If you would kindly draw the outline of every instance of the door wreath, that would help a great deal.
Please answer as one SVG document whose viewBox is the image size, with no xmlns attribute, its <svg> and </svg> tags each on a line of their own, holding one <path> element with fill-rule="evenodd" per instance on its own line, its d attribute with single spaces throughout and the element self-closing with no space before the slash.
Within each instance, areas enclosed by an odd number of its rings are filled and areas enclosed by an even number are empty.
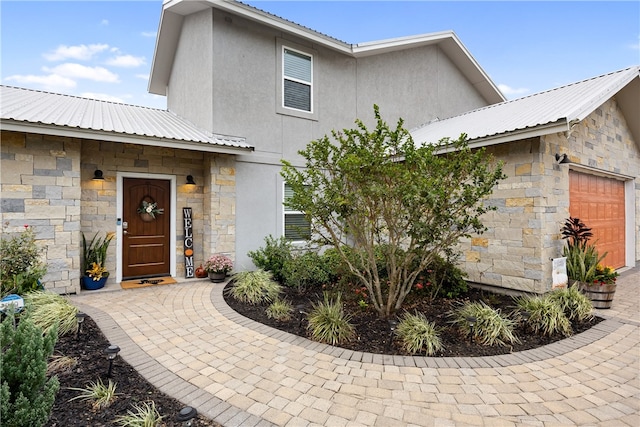
<svg viewBox="0 0 640 427">
<path fill-rule="evenodd" d="M 163 214 L 165 209 L 161 208 L 158 208 L 157 204 L 152 197 L 148 196 L 144 196 L 136 212 L 139 213 L 140 217 L 143 221 L 148 222 L 152 221 L 156 219 L 156 215 Z"/>
</svg>

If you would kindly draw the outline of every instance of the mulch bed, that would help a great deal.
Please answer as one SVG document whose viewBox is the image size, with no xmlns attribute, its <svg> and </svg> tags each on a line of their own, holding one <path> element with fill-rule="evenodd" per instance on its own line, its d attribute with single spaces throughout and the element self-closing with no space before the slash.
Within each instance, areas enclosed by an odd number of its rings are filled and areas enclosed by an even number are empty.
<svg viewBox="0 0 640 427">
<path fill-rule="evenodd" d="M 80 399 L 69 401 L 81 393 L 68 388 L 85 388 L 101 379 L 105 384 L 109 383 L 107 376 L 109 365 L 105 350 L 110 344 L 92 319 L 87 317 L 82 327 L 82 333 L 78 339 L 72 335 L 62 336 L 56 344 L 54 354 L 76 358 L 78 363 L 75 368 L 66 372 L 59 372 L 60 388 L 56 397 L 50 418 L 45 427 L 89 427 L 118 426 L 117 418 L 133 409 L 132 404 L 154 401 L 158 411 L 163 417 L 163 425 L 167 427 L 182 427 L 182 423 L 175 420 L 176 416 L 185 405 L 179 401 L 166 395 L 153 386 L 119 356 L 114 360 L 111 378 L 117 385 L 117 398 L 108 408 L 97 410 L 92 409 L 92 402 Z M 221 427 L 221 425 L 199 415 L 193 426 L 210 427 Z"/>
<path fill-rule="evenodd" d="M 465 301 L 473 301 L 482 300 L 492 307 L 501 309 L 503 314 L 507 314 L 514 310 L 515 304 L 511 296 L 492 293 L 472 288 L 464 297 L 452 299 L 438 298 L 432 302 L 417 298 L 408 298 L 403 308 L 412 313 L 421 312 L 441 330 L 440 335 L 444 350 L 432 356 L 437 357 L 465 357 L 501 355 L 540 347 L 567 338 L 560 334 L 549 336 L 534 335 L 523 323 L 514 330 L 521 343 L 507 346 L 484 346 L 470 340 L 459 333 L 451 324 L 451 319 L 447 313 Z M 356 330 L 356 338 L 340 346 L 346 349 L 377 354 L 406 355 L 396 339 L 389 343 L 390 331 L 387 320 L 381 319 L 371 306 L 363 310 L 357 303 L 359 298 L 348 298 L 343 296 L 345 312 L 352 316 L 351 322 Z M 304 315 L 299 317 L 297 311 L 290 321 L 279 321 L 268 318 L 265 311 L 267 307 L 261 305 L 255 306 L 241 303 L 230 297 L 225 289 L 225 300 L 232 309 L 248 318 L 286 332 L 311 339 L 306 327 L 307 323 Z M 302 295 L 293 289 L 284 287 L 281 297 L 291 302 L 294 307 L 304 305 L 303 311 L 309 313 L 314 302 L 322 301 L 322 292 L 308 292 Z M 588 321 L 571 323 L 575 334 L 585 331 L 604 319 L 595 317 Z M 233 284 L 229 283 L 227 289 Z"/>
</svg>

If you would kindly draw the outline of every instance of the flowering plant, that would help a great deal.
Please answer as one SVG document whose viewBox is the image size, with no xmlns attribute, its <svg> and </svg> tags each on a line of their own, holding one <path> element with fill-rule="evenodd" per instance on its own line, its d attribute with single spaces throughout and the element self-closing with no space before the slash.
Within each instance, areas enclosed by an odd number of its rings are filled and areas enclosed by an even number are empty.
<svg viewBox="0 0 640 427">
<path fill-rule="evenodd" d="M 157 203 L 153 202 L 149 202 L 145 200 L 142 200 L 141 205 L 137 210 L 138 213 L 143 214 L 145 213 L 150 215 L 153 219 L 154 218 L 159 214 L 163 214 L 164 213 L 164 209 L 163 208 L 159 208 L 157 207 Z"/>
<path fill-rule="evenodd" d="M 213 255 L 205 262 L 204 267 L 205 271 L 209 273 L 227 273 L 233 269 L 233 264 L 230 258 L 226 256 L 222 255 Z"/>
<path fill-rule="evenodd" d="M 593 283 L 599 283 L 600 285 L 609 284 L 615 284 L 619 273 L 613 268 L 609 266 L 603 266 L 599 264 L 596 268 L 595 277 Z"/>
<path fill-rule="evenodd" d="M 94 261 L 91 268 L 86 270 L 87 276 L 91 278 L 92 278 L 93 281 L 98 281 L 104 277 L 108 277 L 109 273 L 105 270 L 107 269 Z"/>
</svg>

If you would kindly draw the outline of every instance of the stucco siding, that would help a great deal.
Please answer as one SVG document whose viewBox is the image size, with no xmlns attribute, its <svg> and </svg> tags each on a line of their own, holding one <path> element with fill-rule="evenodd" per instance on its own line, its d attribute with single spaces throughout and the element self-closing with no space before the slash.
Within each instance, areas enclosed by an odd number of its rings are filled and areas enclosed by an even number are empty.
<svg viewBox="0 0 640 427">
<path fill-rule="evenodd" d="M 212 27 L 212 11 L 209 9 L 186 17 L 185 16 L 168 84 L 167 109 L 185 118 L 202 129 L 211 131 L 213 125 L 211 110 L 213 91 L 212 87 L 213 77 L 213 52 L 211 35 Z"/>
</svg>

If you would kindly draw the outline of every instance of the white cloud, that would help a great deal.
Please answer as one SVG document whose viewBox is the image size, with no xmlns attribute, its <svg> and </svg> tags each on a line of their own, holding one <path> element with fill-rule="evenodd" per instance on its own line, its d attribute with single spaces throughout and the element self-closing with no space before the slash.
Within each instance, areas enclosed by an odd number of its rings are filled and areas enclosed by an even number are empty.
<svg viewBox="0 0 640 427">
<path fill-rule="evenodd" d="M 32 84 L 37 85 L 48 91 L 56 92 L 60 92 L 71 89 L 76 88 L 76 82 L 72 79 L 55 74 L 39 76 L 33 75 L 14 75 L 6 77 L 4 81 L 15 82 L 21 85 L 27 86 Z"/>
<path fill-rule="evenodd" d="M 86 92 L 80 94 L 80 96 L 87 98 L 95 99 L 105 101 L 120 103 L 125 103 L 123 99 L 112 95 L 100 93 Z"/>
<path fill-rule="evenodd" d="M 149 79 L 149 74 L 136 74 L 135 77 L 140 79 L 147 80 Z"/>
<path fill-rule="evenodd" d="M 102 67 L 90 67 L 74 63 L 65 63 L 52 68 L 43 67 L 43 70 L 47 72 L 60 75 L 64 77 L 86 79 L 101 82 L 118 83 L 119 79 L 118 75 Z"/>
<path fill-rule="evenodd" d="M 640 36 L 637 38 L 639 39 L 637 43 L 631 44 L 628 46 L 633 50 L 640 50 Z"/>
<path fill-rule="evenodd" d="M 66 59 L 89 60 L 95 55 L 109 48 L 108 44 L 94 44 L 88 45 L 80 44 L 82 45 L 71 46 L 61 45 L 57 47 L 55 51 L 43 54 L 44 58 L 50 61 L 57 61 Z"/>
<path fill-rule="evenodd" d="M 155 38 L 157 36 L 157 32 L 153 31 L 154 32 L 148 31 L 144 31 L 140 34 L 144 37 Z"/>
<path fill-rule="evenodd" d="M 107 19 L 103 19 L 102 21 L 101 19 L 101 25 L 106 26 L 110 25 L 109 24 L 109 21 Z"/>
<path fill-rule="evenodd" d="M 510 86 L 502 84 L 498 84 L 498 88 L 503 94 L 507 96 L 511 95 L 515 96 L 516 95 L 520 95 L 525 94 L 530 92 L 530 89 L 524 88 L 511 88 Z"/>
<path fill-rule="evenodd" d="M 106 62 L 107 65 L 130 68 L 138 67 L 147 63 L 145 57 L 136 57 L 132 55 L 121 55 L 108 59 Z"/>
</svg>

